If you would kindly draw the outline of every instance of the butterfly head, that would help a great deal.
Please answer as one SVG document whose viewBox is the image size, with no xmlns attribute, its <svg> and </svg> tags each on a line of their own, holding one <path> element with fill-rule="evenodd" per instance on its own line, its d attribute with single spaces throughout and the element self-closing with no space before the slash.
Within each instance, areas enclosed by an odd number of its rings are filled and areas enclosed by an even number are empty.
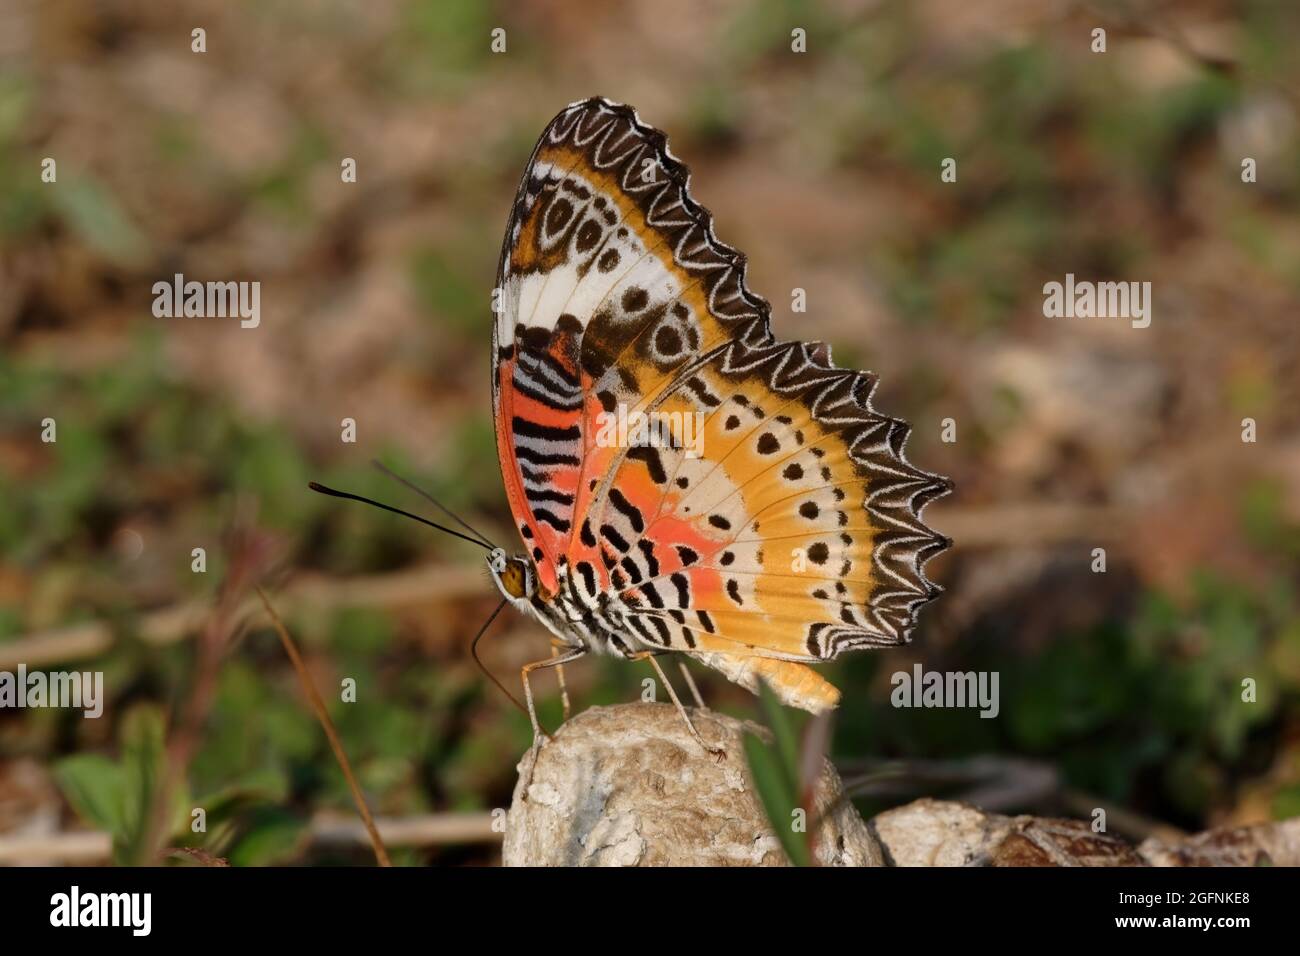
<svg viewBox="0 0 1300 956">
<path fill-rule="evenodd" d="M 488 555 L 488 566 L 495 582 L 503 595 L 513 602 L 528 601 L 536 593 L 537 580 L 528 557 L 522 555 L 508 556 L 503 548 L 495 548 Z"/>
</svg>

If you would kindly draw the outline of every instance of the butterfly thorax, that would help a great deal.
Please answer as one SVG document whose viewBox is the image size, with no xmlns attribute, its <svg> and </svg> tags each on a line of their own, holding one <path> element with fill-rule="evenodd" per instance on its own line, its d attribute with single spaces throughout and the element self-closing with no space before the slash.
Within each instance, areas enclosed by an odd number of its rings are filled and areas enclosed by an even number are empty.
<svg viewBox="0 0 1300 956">
<path fill-rule="evenodd" d="M 557 571 L 557 592 L 551 593 L 541 585 L 534 564 L 526 554 L 508 557 L 498 548 L 488 559 L 489 569 L 500 591 L 520 612 L 535 618 L 567 646 L 620 656 L 629 656 L 644 649 L 638 641 L 624 635 L 625 621 L 617 602 L 606 598 L 593 603 L 587 600 L 573 584 L 563 564 Z"/>
</svg>

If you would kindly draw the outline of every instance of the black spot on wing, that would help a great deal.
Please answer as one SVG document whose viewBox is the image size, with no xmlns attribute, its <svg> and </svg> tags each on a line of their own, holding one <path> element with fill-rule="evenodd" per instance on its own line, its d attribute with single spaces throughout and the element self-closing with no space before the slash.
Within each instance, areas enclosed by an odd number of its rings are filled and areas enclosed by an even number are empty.
<svg viewBox="0 0 1300 956">
<path fill-rule="evenodd" d="M 530 503 L 537 502 L 550 502 L 566 506 L 572 506 L 575 497 L 571 494 L 547 488 L 540 489 L 528 488 L 525 493 Z"/>
<path fill-rule="evenodd" d="M 629 550 L 630 545 L 613 525 L 606 523 L 601 525 L 600 530 L 601 537 L 612 544 L 619 552 L 625 552 Z"/>
<path fill-rule="evenodd" d="M 516 445 L 514 450 L 517 458 L 521 461 L 537 466 L 543 466 L 564 465 L 574 467 L 580 464 L 578 458 L 573 455 L 555 452 L 542 452 L 525 445 Z"/>
<path fill-rule="evenodd" d="M 585 590 L 588 595 L 595 595 L 597 591 L 596 579 L 594 569 L 590 562 L 586 561 L 581 561 L 576 564 L 576 569 L 582 580 Z"/>
<path fill-rule="evenodd" d="M 744 603 L 739 591 L 739 586 L 736 579 L 728 579 L 726 586 L 726 591 L 730 598 L 739 606 L 743 606 Z"/>
<path fill-rule="evenodd" d="M 663 608 L 665 604 L 663 597 L 658 591 L 653 582 L 647 582 L 641 589 L 642 593 L 647 597 L 653 607 L 658 608 Z"/>
<path fill-rule="evenodd" d="M 609 493 L 609 499 L 616 509 L 627 518 L 634 532 L 640 535 L 644 530 L 644 522 L 640 510 L 631 504 L 618 488 L 612 488 Z"/>
<path fill-rule="evenodd" d="M 637 446 L 630 449 L 627 454 L 628 458 L 645 462 L 651 478 L 657 485 L 666 484 L 667 476 L 663 466 L 660 454 L 656 448 L 649 446 Z"/>
<path fill-rule="evenodd" d="M 515 415 L 512 419 L 512 432 L 516 435 L 524 437 L 558 442 L 577 441 L 581 436 L 581 430 L 577 424 L 562 428 L 540 424 Z"/>
<path fill-rule="evenodd" d="M 539 522 L 544 522 L 550 525 L 558 532 L 563 533 L 567 533 L 571 526 L 569 521 L 561 518 L 545 508 L 535 508 L 533 511 L 534 518 Z"/>
<path fill-rule="evenodd" d="M 658 576 L 660 564 L 654 553 L 654 543 L 646 539 L 642 539 L 638 541 L 638 548 L 645 557 L 647 569 L 649 576 L 654 577 Z"/>
<path fill-rule="evenodd" d="M 686 575 L 680 572 L 676 572 L 671 575 L 670 580 L 672 584 L 676 587 L 678 596 L 678 606 L 682 608 L 686 608 L 690 606 L 690 593 L 689 580 Z"/>
</svg>

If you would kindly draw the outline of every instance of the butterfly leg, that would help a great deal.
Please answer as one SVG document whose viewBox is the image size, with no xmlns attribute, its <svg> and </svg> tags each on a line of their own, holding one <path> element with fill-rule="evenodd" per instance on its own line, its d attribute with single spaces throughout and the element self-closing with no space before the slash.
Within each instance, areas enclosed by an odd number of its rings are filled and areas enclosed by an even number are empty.
<svg viewBox="0 0 1300 956">
<path fill-rule="evenodd" d="M 547 659 L 526 664 L 521 669 L 521 679 L 524 687 L 526 704 L 534 734 L 534 750 L 549 739 L 542 729 L 536 714 L 534 699 L 529 678 L 533 671 L 550 667 L 558 667 L 582 657 L 586 652 L 586 648 L 577 648 L 557 657 L 553 647 L 553 656 Z"/>
<path fill-rule="evenodd" d="M 653 652 L 646 651 L 633 655 L 630 659 L 635 661 L 646 660 L 652 665 L 670 697 L 686 724 L 691 734 L 704 750 L 721 762 L 726 756 L 725 749 L 710 747 L 701 736 L 662 669 Z"/>
<path fill-rule="evenodd" d="M 552 667 L 560 667 L 564 664 L 578 659 L 586 654 L 586 648 L 576 648 L 565 654 L 556 657 L 557 648 L 553 647 L 553 653 L 551 658 L 526 664 L 521 670 L 521 679 L 524 687 L 526 704 L 534 735 L 533 743 L 530 752 L 526 779 L 523 784 L 522 791 L 526 799 L 539 751 L 544 743 L 549 742 L 549 737 L 542 729 L 536 713 L 534 699 L 529 678 L 532 671 Z"/>
<path fill-rule="evenodd" d="M 683 659 L 679 664 L 682 675 L 698 708 L 702 710 L 707 710 L 709 709 L 704 702 L 692 675 L 686 665 Z"/>
<path fill-rule="evenodd" d="M 556 671 L 562 706 L 562 722 L 567 722 L 571 715 L 571 707 L 563 664 L 556 664 Z M 562 643 L 558 641 L 552 641 L 552 658 L 559 656 Z"/>
</svg>

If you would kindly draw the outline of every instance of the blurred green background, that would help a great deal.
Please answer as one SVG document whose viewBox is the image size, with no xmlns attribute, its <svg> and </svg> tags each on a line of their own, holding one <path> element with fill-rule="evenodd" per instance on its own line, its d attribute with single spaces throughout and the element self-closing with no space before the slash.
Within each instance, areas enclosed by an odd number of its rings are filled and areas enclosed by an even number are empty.
<svg viewBox="0 0 1300 956">
<path fill-rule="evenodd" d="M 254 514 L 276 553 L 268 581 L 330 707 L 373 810 L 388 818 L 467 820 L 471 836 L 393 848 L 397 863 L 493 863 L 499 852 L 484 815 L 507 804 L 529 725 L 472 665 L 466 644 L 497 599 L 476 550 L 390 515 L 309 493 L 309 478 L 424 511 L 419 499 L 368 467 L 377 456 L 502 541 L 513 541 L 493 445 L 489 391 L 489 299 L 505 217 L 533 141 L 559 108 L 592 94 L 630 103 L 669 135 L 722 239 L 749 253 L 751 286 L 772 301 L 776 335 L 832 342 L 838 362 L 879 372 L 878 408 L 912 421 L 911 460 L 958 483 L 926 516 L 957 545 L 929 569 L 949 592 L 927 611 L 911 647 L 851 657 L 824 670 L 845 692 L 831 750 L 848 773 L 902 767 L 902 787 L 862 791 L 864 812 L 917 796 L 967 793 L 961 762 L 980 754 L 1046 770 L 1052 786 L 1018 790 L 996 810 L 1084 814 L 1101 805 L 1133 817 L 1129 835 L 1300 815 L 1300 132 L 1300 8 L 1290 2 L 1072 3 L 847 0 L 580 4 L 449 0 L 181 3 L 8 1 L 0 9 L 0 664 L 105 671 L 108 708 L 100 721 L 67 710 L 0 711 L 0 838 L 108 828 L 122 851 L 139 825 L 141 778 L 203 677 L 199 634 L 229 560 L 223 537 L 237 514 Z M 221 653 L 211 702 L 177 796 L 181 841 L 238 864 L 369 862 L 368 847 L 320 840 L 312 822 L 352 813 L 347 789 L 275 635 L 258 616 Z M 929 669 L 999 671 L 1002 714 L 891 708 L 889 676 L 918 660 Z M 1065 276 L 1154 283 L 1153 324 L 1043 318 L 1042 285 Z M 189 279 L 260 280 L 262 321 L 153 318 L 151 285 L 179 271 Z M 645 667 L 591 659 L 569 669 L 576 706 L 636 699 Z M 486 662 L 512 688 L 519 665 L 548 651 L 540 628 L 507 614 L 484 643 Z M 758 713 L 748 693 L 697 671 L 706 700 L 738 716 Z M 553 682 L 541 679 L 543 720 L 560 721 Z M 208 809 L 208 833 L 188 833 L 186 806 Z M 941 760 L 946 784 L 908 771 Z M 337 701 L 342 678 L 357 680 L 357 704 Z M 1257 160 L 1258 183 L 1241 183 L 1241 158 Z M 958 159 L 957 183 L 939 181 L 944 157 Z M 208 549 L 207 573 L 191 572 L 192 548 Z M 793 28 L 807 30 L 807 54 L 789 51 Z M 339 181 L 344 157 L 356 159 L 358 182 Z M 57 183 L 41 182 L 42 158 L 57 160 Z M 339 441 L 344 417 L 357 421 L 356 444 Z M 1107 29 L 1107 52 L 1090 52 L 1094 27 Z M 806 289 L 808 312 L 790 311 L 793 288 Z M 1257 421 L 1258 442 L 1240 441 L 1244 417 Z M 40 442 L 44 418 L 57 421 L 57 443 Z M 193 28 L 206 29 L 206 53 L 191 52 Z M 1240 700 L 1245 677 L 1258 682 L 1256 703 Z M 496 27 L 507 31 L 504 54 L 488 47 Z M 943 419 L 956 420 L 957 441 L 940 440 Z"/>
</svg>

